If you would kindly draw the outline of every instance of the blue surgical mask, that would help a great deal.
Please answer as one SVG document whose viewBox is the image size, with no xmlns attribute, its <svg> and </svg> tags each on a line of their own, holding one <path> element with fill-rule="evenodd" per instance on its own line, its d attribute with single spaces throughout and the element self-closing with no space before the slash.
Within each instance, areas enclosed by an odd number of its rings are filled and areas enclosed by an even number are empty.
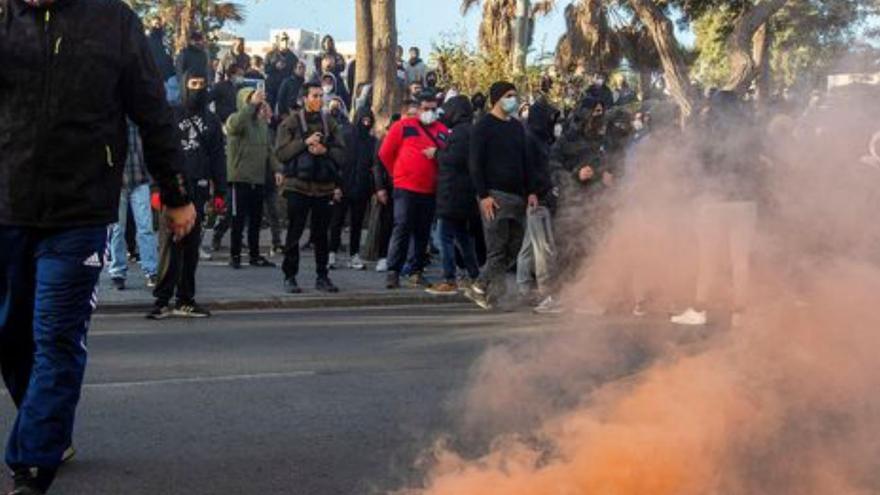
<svg viewBox="0 0 880 495">
<path fill-rule="evenodd" d="M 502 99 L 501 106 L 502 109 L 506 114 L 511 115 L 517 112 L 518 106 L 518 100 L 516 96 L 511 96 Z"/>
</svg>

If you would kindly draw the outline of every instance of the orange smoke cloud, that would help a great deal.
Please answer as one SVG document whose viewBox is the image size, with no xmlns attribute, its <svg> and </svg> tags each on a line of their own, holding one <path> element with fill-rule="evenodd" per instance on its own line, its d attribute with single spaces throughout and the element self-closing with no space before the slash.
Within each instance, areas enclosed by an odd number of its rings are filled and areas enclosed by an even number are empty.
<svg viewBox="0 0 880 495">
<path fill-rule="evenodd" d="M 437 448 L 423 488 L 403 492 L 424 495 L 847 495 L 880 493 L 880 358 L 880 314 L 876 302 L 880 292 L 880 225 L 876 218 L 880 173 L 858 161 L 878 124 L 864 105 L 840 106 L 823 114 L 823 140 L 815 139 L 813 124 L 798 122 L 794 137 L 787 131 L 768 142 L 766 183 L 771 192 L 762 213 L 752 266 L 748 312 L 738 328 L 712 327 L 703 338 L 683 339 L 663 321 L 652 320 L 630 336 L 652 355 L 648 363 L 626 376 L 616 330 L 609 331 L 582 317 L 569 317 L 562 330 L 522 349 L 494 348 L 478 365 L 464 405 L 464 430 L 488 428 L 495 422 L 506 423 L 482 457 L 463 456 L 442 445 Z M 657 144 L 643 157 L 636 151 L 633 171 L 616 199 L 616 219 L 566 295 L 571 305 L 585 299 L 626 305 L 645 295 L 657 311 L 688 303 L 694 278 L 694 239 L 691 200 L 700 192 L 686 140 Z M 558 395 L 577 397 L 558 407 Z"/>
</svg>

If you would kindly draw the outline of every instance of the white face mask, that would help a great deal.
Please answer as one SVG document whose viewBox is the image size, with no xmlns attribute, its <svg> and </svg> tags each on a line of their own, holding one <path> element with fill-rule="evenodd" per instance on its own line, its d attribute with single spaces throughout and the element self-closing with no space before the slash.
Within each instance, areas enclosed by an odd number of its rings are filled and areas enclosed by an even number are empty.
<svg viewBox="0 0 880 495">
<path fill-rule="evenodd" d="M 430 125 L 434 123 L 437 119 L 437 115 L 435 111 L 431 110 L 427 110 L 420 113 L 419 117 L 422 124 L 426 125 Z"/>
<path fill-rule="evenodd" d="M 636 120 L 633 122 L 633 126 L 634 130 L 639 131 L 643 129 L 644 128 L 644 124 L 643 123 L 641 120 Z"/>
<path fill-rule="evenodd" d="M 557 123 L 554 127 L 554 137 L 558 139 L 562 136 L 563 130 L 563 125 L 559 123 Z"/>
<path fill-rule="evenodd" d="M 334 90 L 334 86 L 332 85 L 323 85 L 322 88 L 324 94 L 328 94 L 333 92 Z"/>
</svg>

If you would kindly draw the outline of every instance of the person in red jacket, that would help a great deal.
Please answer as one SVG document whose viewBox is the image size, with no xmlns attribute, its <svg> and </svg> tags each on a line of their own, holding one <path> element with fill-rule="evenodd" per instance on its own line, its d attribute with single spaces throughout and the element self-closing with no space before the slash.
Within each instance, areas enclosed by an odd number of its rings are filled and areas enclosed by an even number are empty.
<svg viewBox="0 0 880 495">
<path fill-rule="evenodd" d="M 411 281 L 418 285 L 426 285 L 423 275 L 424 260 L 435 210 L 435 200 L 438 166 L 436 158 L 437 149 L 444 147 L 449 131 L 438 119 L 436 96 L 433 92 L 425 91 L 419 95 L 419 113 L 417 117 L 407 117 L 392 125 L 379 151 L 379 158 L 393 180 L 394 226 L 388 256 L 387 289 L 399 288 L 401 271 L 404 266 L 412 240 Z"/>
</svg>

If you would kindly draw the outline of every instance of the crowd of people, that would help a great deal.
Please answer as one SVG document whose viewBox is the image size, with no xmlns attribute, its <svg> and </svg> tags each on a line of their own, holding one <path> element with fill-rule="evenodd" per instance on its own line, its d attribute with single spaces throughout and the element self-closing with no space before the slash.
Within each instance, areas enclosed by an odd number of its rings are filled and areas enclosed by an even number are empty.
<svg viewBox="0 0 880 495">
<path fill-rule="evenodd" d="M 613 92 L 603 74 L 596 74 L 573 108 L 556 109 L 548 96 L 554 81 L 545 76 L 539 91 L 529 94 L 507 81 L 497 81 L 484 92 L 463 96 L 455 87 L 441 88 L 438 73 L 426 66 L 417 47 L 410 48 L 408 60 L 398 47 L 398 81 L 405 98 L 387 126 L 377 130 L 370 83 L 355 86 L 356 59 L 346 63 L 330 35 L 323 38 L 322 51 L 311 64 L 292 50 L 284 34 L 264 59 L 247 55 L 244 39 L 237 39 L 229 52 L 213 62 L 206 55 L 204 36 L 193 32 L 189 45 L 172 61 L 160 23 L 148 29 L 151 50 L 164 77 L 168 101 L 175 107 L 189 188 L 196 201 L 199 227 L 180 243 L 161 232 L 158 244 L 149 229 L 146 194 L 149 188 L 136 128 L 132 123 L 120 220 L 114 229 L 112 282 L 120 290 L 126 287 L 126 231 L 137 230 L 128 240 L 157 299 L 149 318 L 176 316 L 205 317 L 211 313 L 195 302 L 195 273 L 199 260 L 210 259 L 222 250 L 225 233 L 230 232 L 229 267 L 241 269 L 244 230 L 247 226 L 248 266 L 274 268 L 271 258 L 282 255 L 283 291 L 300 294 L 299 271 L 302 250 L 314 251 L 316 271 L 315 290 L 332 293 L 340 291 L 330 278 L 330 270 L 345 267 L 386 273 L 386 288 L 417 287 L 437 295 L 462 293 L 484 308 L 492 308 L 505 298 L 508 272 L 515 271 L 519 302 L 534 306 L 537 312 L 558 312 L 559 304 L 554 295 L 561 282 L 556 267 L 584 255 L 575 247 L 559 246 L 553 233 L 559 221 L 568 232 L 578 228 L 579 216 L 564 212 L 598 200 L 622 172 L 623 153 L 630 143 L 643 138 L 650 126 L 650 113 L 632 110 L 633 93 L 624 82 Z M 424 270 L 434 262 L 442 268 L 442 279 L 429 281 Z M 260 231 L 265 225 L 271 230 L 271 246 L 260 247 Z M 203 228 L 211 227 L 210 249 L 203 248 Z M 348 252 L 341 254 L 346 226 Z M 162 207 L 154 196 L 153 208 Z"/>
</svg>

